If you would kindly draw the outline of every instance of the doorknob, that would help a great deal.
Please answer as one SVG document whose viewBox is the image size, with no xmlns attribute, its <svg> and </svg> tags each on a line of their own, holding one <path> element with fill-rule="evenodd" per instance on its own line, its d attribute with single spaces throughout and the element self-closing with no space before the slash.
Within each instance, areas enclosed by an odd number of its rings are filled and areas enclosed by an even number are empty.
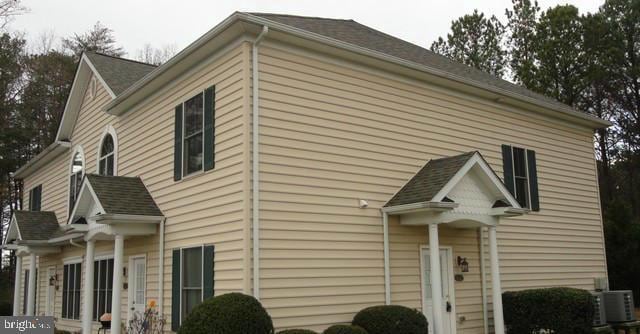
<svg viewBox="0 0 640 334">
<path fill-rule="evenodd" d="M 452 306 L 450 302 L 448 300 L 446 303 L 446 312 L 451 312 L 452 310 Z"/>
</svg>

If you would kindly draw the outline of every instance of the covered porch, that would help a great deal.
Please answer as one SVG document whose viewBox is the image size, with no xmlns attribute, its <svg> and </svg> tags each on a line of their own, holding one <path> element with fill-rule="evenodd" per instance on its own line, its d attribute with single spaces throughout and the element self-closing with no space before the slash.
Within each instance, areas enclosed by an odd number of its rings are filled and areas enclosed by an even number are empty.
<svg viewBox="0 0 640 334">
<path fill-rule="evenodd" d="M 79 318 L 62 316 L 67 319 L 79 319 L 81 323 L 82 333 L 92 333 L 96 320 L 102 314 L 96 314 L 95 303 L 95 262 L 106 256 L 96 257 L 96 243 L 100 242 L 104 249 L 104 241 L 112 243 L 112 250 L 108 256 L 112 261 L 114 269 L 106 271 L 112 287 L 110 295 L 111 303 L 105 303 L 105 312 L 111 313 L 111 333 L 120 334 L 122 319 L 130 313 L 120 302 L 123 298 L 123 290 L 127 290 L 124 271 L 125 265 L 124 253 L 125 239 L 155 235 L 164 220 L 163 215 L 140 178 L 136 177 L 102 176 L 87 174 L 84 178 L 78 197 L 72 208 L 67 224 L 59 225 L 54 213 L 38 212 L 17 212 L 14 216 L 15 223 L 9 229 L 14 231 L 4 244 L 6 249 L 16 249 L 18 257 L 17 268 L 22 268 L 21 260 L 23 256 L 29 256 L 30 273 L 35 271 L 39 256 L 60 252 L 63 246 L 73 245 L 82 249 L 83 255 L 78 260 L 82 284 L 79 302 L 82 306 L 70 311 L 79 314 Z M 34 275 L 29 275 L 27 315 L 35 315 L 33 306 L 35 299 L 32 295 L 36 290 L 36 283 Z M 21 293 L 20 289 L 22 270 L 16 270 L 14 314 L 20 316 L 21 310 L 17 307 Z M 23 240 L 26 229 L 31 234 L 39 236 L 39 241 Z M 24 217 L 29 217 L 30 224 L 26 227 Z M 76 286 L 80 288 L 79 280 Z"/>
<path fill-rule="evenodd" d="M 483 329 L 479 329 L 475 332 L 488 332 L 488 301 L 484 260 L 489 261 L 492 295 L 494 333 L 504 334 L 497 232 L 501 218 L 522 215 L 526 212 L 506 188 L 500 179 L 477 151 L 464 154 L 430 161 L 382 207 L 384 233 L 385 300 L 387 304 L 406 304 L 415 307 L 415 300 L 402 291 L 415 291 L 414 278 L 418 275 L 420 283 L 420 307 L 429 321 L 430 333 L 444 334 L 457 333 L 457 326 L 462 326 L 472 312 L 467 305 L 465 314 L 457 314 L 456 309 L 456 292 L 462 284 L 466 287 L 463 293 L 469 295 L 468 289 L 473 290 L 472 296 L 482 296 Z M 480 284 L 463 283 L 465 276 L 470 277 Z M 477 261 L 470 272 L 467 257 Z M 488 241 L 488 256 L 485 256 L 485 240 Z"/>
</svg>

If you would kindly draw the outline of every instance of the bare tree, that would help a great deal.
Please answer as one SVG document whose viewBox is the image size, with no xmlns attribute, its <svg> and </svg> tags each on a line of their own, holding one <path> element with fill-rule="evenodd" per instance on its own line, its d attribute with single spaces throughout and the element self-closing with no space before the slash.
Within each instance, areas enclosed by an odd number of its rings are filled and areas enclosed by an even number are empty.
<svg viewBox="0 0 640 334">
<path fill-rule="evenodd" d="M 147 42 L 142 49 L 138 49 L 136 53 L 136 59 L 143 62 L 155 65 L 160 65 L 162 64 L 174 56 L 177 52 L 177 48 L 176 44 L 169 44 L 165 45 L 160 48 L 156 48 Z"/>
<path fill-rule="evenodd" d="M 0 30 L 5 30 L 7 26 L 14 18 L 14 17 L 25 13 L 29 10 L 27 7 L 23 6 L 21 0 L 0 0 Z"/>
</svg>

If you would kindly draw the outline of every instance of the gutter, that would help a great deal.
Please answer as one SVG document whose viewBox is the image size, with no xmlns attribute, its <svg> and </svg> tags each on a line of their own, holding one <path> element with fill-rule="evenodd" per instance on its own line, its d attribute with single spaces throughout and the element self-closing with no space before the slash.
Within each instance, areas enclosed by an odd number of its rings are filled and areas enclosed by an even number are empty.
<svg viewBox="0 0 640 334">
<path fill-rule="evenodd" d="M 383 243 L 384 265 L 384 274 L 385 296 L 385 305 L 391 305 L 391 298 L 390 275 L 390 266 L 389 243 L 388 215 L 388 212 L 383 211 Z"/>
<path fill-rule="evenodd" d="M 256 299 L 260 300 L 260 284 L 259 280 L 260 260 L 260 231 L 259 208 L 259 92 L 258 45 L 264 38 L 270 29 L 265 25 L 262 30 L 253 43 L 252 50 L 252 201 L 253 251 L 253 295 Z"/>
<path fill-rule="evenodd" d="M 55 141 L 48 146 L 41 152 L 20 168 L 13 174 L 15 178 L 21 179 L 31 174 L 31 169 L 35 168 L 38 163 L 46 163 L 50 161 L 61 153 L 65 150 L 71 147 L 71 143 L 68 141 Z"/>
</svg>

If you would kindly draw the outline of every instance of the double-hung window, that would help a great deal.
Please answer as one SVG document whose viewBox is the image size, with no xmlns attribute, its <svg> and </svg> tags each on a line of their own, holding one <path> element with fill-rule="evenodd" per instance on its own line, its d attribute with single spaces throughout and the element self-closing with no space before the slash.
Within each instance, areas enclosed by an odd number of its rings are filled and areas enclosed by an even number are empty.
<svg viewBox="0 0 640 334">
<path fill-rule="evenodd" d="M 64 264 L 63 279 L 62 308 L 62 318 L 69 319 L 79 319 L 80 311 L 80 306 L 81 300 L 80 301 L 81 282 L 81 263 Z"/>
<path fill-rule="evenodd" d="M 104 259 L 100 260 L 94 261 L 94 291 L 93 320 L 97 322 L 104 313 L 110 313 L 112 306 L 113 275 L 114 260 L 112 259 Z"/>
<path fill-rule="evenodd" d="M 214 293 L 214 246 L 200 246 L 196 247 L 177 249 L 173 251 L 172 284 L 172 330 L 176 331 L 181 323 L 193 309 L 205 299 L 212 297 Z"/>
<path fill-rule="evenodd" d="M 203 91 L 198 93 L 175 107 L 174 177 L 176 181 L 200 171 L 206 171 L 214 168 L 215 152 L 215 86 L 212 86 Z"/>
<path fill-rule="evenodd" d="M 201 170 L 203 162 L 203 114 L 204 98 L 203 93 L 201 93 L 184 102 L 184 111 L 183 162 L 183 167 L 184 175 L 188 175 Z"/>
<path fill-rule="evenodd" d="M 530 209 L 534 211 L 539 211 L 539 201 L 537 175 L 536 156 L 535 151 L 503 144 L 502 149 L 503 159 L 504 181 L 505 185 L 518 202 L 521 207 Z"/>
<path fill-rule="evenodd" d="M 29 195 L 29 210 L 32 211 L 40 211 L 41 209 L 42 189 L 42 185 L 38 185 L 30 190 Z"/>
</svg>

